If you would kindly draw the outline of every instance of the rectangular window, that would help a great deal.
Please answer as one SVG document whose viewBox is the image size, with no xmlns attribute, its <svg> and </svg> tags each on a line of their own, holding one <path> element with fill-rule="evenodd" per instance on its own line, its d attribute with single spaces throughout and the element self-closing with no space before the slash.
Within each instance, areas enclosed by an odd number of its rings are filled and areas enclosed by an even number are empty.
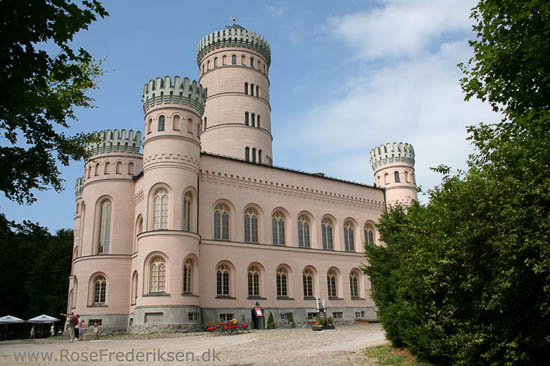
<svg viewBox="0 0 550 366">
<path fill-rule="evenodd" d="M 288 321 L 288 313 L 281 313 L 280 316 L 281 321 Z"/>
<path fill-rule="evenodd" d="M 89 319 L 88 322 L 87 326 L 92 327 L 95 323 L 97 326 L 101 326 L 102 324 L 102 319 Z"/>
<path fill-rule="evenodd" d="M 355 313 L 355 317 L 358 318 L 365 318 L 365 311 L 356 311 Z"/>
<path fill-rule="evenodd" d="M 232 55 L 232 63 L 234 66 L 237 62 L 237 57 L 236 55 Z"/>
<path fill-rule="evenodd" d="M 318 313 L 314 312 L 308 312 L 307 314 L 307 318 L 308 320 L 312 320 L 317 317 Z"/>
<path fill-rule="evenodd" d="M 219 316 L 220 321 L 224 321 L 225 322 L 230 321 L 234 319 L 234 314 L 232 313 L 220 313 Z"/>
<path fill-rule="evenodd" d="M 196 312 L 192 312 L 188 313 L 188 320 L 191 321 L 197 321 L 198 319 L 198 313 Z"/>
<path fill-rule="evenodd" d="M 157 323 L 162 322 L 163 318 L 163 313 L 161 312 L 157 313 L 145 313 L 145 318 L 144 322 L 147 323 Z"/>
<path fill-rule="evenodd" d="M 342 319 L 343 317 L 343 312 L 333 312 L 332 315 L 333 319 Z"/>
</svg>

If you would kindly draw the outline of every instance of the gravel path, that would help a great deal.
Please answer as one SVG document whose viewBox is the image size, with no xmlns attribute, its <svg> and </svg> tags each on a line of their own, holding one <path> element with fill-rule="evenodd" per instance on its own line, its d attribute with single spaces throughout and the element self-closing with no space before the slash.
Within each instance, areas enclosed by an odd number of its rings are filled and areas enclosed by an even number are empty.
<svg viewBox="0 0 550 366">
<path fill-rule="evenodd" d="M 366 359 L 360 350 L 373 345 L 383 344 L 387 342 L 380 324 L 365 324 L 363 325 L 343 326 L 333 330 L 314 332 L 310 329 L 282 329 L 259 331 L 229 336 L 216 336 L 201 334 L 184 334 L 171 338 L 147 339 L 116 339 L 76 342 L 71 344 L 65 339 L 49 339 L 30 341 L 14 341 L 0 342 L 0 365 L 164 365 L 181 365 L 190 364 L 243 366 L 248 365 L 366 365 Z M 51 352 L 52 362 L 40 360 L 30 361 L 15 360 L 15 352 L 34 352 L 38 357 L 40 352 L 47 356 L 47 352 Z M 88 361 L 84 359 L 85 355 L 91 358 L 94 351 L 96 353 L 97 361 Z M 194 363 L 189 352 L 193 352 L 195 356 Z M 140 352 L 144 360 L 138 359 Z M 102 353 L 104 358 L 98 360 Z M 206 360 L 208 353 L 210 361 Z M 170 360 L 170 354 L 174 359 Z"/>
</svg>

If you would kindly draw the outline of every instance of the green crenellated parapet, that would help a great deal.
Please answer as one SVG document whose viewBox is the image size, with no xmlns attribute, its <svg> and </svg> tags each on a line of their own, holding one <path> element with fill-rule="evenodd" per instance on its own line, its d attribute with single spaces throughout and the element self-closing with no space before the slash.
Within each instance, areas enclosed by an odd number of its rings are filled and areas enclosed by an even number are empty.
<svg viewBox="0 0 550 366">
<path fill-rule="evenodd" d="M 145 113 L 151 108 L 157 105 L 164 104 L 181 104 L 186 105 L 194 109 L 201 115 L 204 113 L 204 105 L 206 98 L 206 93 L 200 84 L 193 80 L 193 81 L 186 77 L 182 80 L 180 76 L 175 76 L 173 79 L 169 76 L 165 76 L 164 78 L 158 77 L 145 84 L 142 97 L 143 109 Z"/>
<path fill-rule="evenodd" d="M 408 143 L 398 142 L 394 142 L 377 146 L 370 151 L 370 161 L 373 170 L 382 165 L 395 162 L 405 162 L 414 166 L 415 162 L 415 153 L 412 145 Z"/>
<path fill-rule="evenodd" d="M 271 60 L 271 52 L 269 44 L 264 38 L 257 34 L 249 31 L 241 26 L 235 24 L 231 26 L 228 26 L 224 29 L 211 33 L 203 38 L 199 43 L 197 57 L 197 64 L 200 66 L 205 55 L 215 49 L 226 47 L 241 47 L 253 50 L 261 54 L 265 59 L 269 67 Z"/>
<path fill-rule="evenodd" d="M 84 183 L 84 177 L 78 177 L 75 184 L 75 194 L 77 198 L 81 196 Z"/>
<path fill-rule="evenodd" d="M 127 130 L 123 129 L 119 131 L 117 128 L 112 130 L 103 130 L 98 132 L 93 135 L 93 142 L 88 143 L 86 146 L 86 151 L 87 159 L 95 155 L 110 153 L 124 153 L 139 154 L 141 146 L 142 138 L 141 131 Z"/>
</svg>

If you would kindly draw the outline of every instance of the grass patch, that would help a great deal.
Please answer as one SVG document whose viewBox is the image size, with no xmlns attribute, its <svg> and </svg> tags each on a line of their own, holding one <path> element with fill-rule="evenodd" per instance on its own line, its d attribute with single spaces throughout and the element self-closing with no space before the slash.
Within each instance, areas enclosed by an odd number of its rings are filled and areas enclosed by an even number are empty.
<svg viewBox="0 0 550 366">
<path fill-rule="evenodd" d="M 402 349 L 396 349 L 389 345 L 383 345 L 366 348 L 364 352 L 369 361 L 373 362 L 377 365 L 400 366 L 433 366 L 432 364 L 425 362 L 418 361 L 408 350 Z"/>
</svg>

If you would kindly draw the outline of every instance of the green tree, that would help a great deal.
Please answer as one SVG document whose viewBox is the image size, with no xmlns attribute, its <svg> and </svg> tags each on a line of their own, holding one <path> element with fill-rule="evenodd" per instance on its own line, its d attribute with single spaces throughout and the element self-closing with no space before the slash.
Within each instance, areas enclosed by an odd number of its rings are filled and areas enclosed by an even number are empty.
<svg viewBox="0 0 550 366">
<path fill-rule="evenodd" d="M 386 247 L 366 249 L 370 265 L 364 269 L 373 283 L 373 295 L 379 309 L 380 318 L 391 341 L 397 345 L 409 347 L 421 357 L 432 359 L 439 364 L 470 365 L 548 365 L 547 351 L 550 347 L 550 165 L 550 65 L 547 60 L 550 49 L 550 2 L 539 0 L 521 2 L 506 0 L 482 0 L 472 11 L 477 39 L 471 42 L 474 52 L 472 59 L 461 67 L 466 75 L 461 81 L 467 99 L 475 97 L 490 103 L 503 117 L 497 124 L 480 124 L 469 128 L 469 138 L 478 149 L 468 160 L 469 172 L 452 174 L 448 167 L 437 168 L 444 176 L 442 184 L 429 193 L 429 203 L 424 206 L 415 204 L 406 212 L 401 208 L 389 210 L 380 221 L 379 230 Z"/>
<path fill-rule="evenodd" d="M 98 16 L 104 17 L 109 15 L 98 0 L 82 0 L 81 7 L 66 0 L 39 0 L 35 1 L 3 0 L 0 4 L 0 83 L 0 126 L 5 142 L 0 145 L 0 189 L 8 199 L 21 203 L 34 201 L 33 189 L 43 190 L 51 186 L 58 191 L 62 189 L 60 174 L 56 162 L 67 165 L 71 159 L 80 159 L 84 153 L 83 145 L 87 135 L 66 136 L 63 132 L 69 125 L 71 119 L 76 119 L 75 107 L 91 107 L 91 98 L 86 95 L 87 91 L 96 87 L 95 80 L 102 72 L 100 62 L 95 61 L 85 49 L 74 49 L 71 43 L 76 33 L 87 28 Z"/>
</svg>

